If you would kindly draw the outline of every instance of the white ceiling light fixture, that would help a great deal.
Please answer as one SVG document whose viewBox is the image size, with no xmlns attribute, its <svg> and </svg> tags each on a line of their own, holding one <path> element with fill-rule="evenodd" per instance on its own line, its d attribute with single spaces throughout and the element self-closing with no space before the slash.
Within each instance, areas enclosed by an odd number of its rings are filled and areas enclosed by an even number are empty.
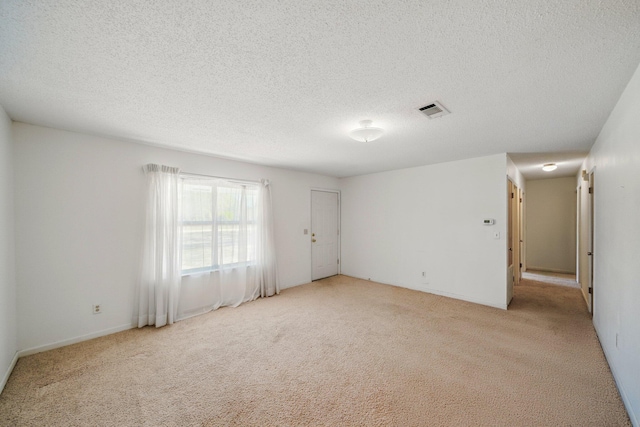
<svg viewBox="0 0 640 427">
<path fill-rule="evenodd" d="M 371 120 L 361 120 L 360 123 L 360 128 L 355 129 L 350 132 L 350 137 L 355 140 L 361 142 L 369 142 L 373 141 L 377 139 L 383 134 L 384 130 L 380 128 L 374 127 L 371 126 L 372 122 Z"/>
<path fill-rule="evenodd" d="M 556 168 L 557 170 L 557 165 L 554 163 L 549 163 L 544 165 L 543 164 L 542 170 L 547 172 L 554 171 Z"/>
</svg>

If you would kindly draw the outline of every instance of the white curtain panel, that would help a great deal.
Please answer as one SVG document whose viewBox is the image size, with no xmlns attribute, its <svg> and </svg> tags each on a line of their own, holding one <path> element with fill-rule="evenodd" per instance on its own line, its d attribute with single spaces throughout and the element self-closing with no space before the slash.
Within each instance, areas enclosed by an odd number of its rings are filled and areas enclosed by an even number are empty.
<svg viewBox="0 0 640 427">
<path fill-rule="evenodd" d="M 257 251 L 257 277 L 261 297 L 267 297 L 280 293 L 275 246 L 272 207 L 272 202 L 270 182 L 266 179 L 262 179 L 260 188 L 258 194 L 258 210 L 260 214 L 258 228 L 259 233 Z"/>
<path fill-rule="evenodd" d="M 216 179 L 194 179 L 188 178 L 183 180 L 182 205 L 183 272 L 178 317 L 185 318 L 213 310 L 223 306 L 234 307 L 262 296 L 269 296 L 280 292 L 275 265 L 275 254 L 269 185 L 266 180 L 259 184 L 239 183 Z"/>
<path fill-rule="evenodd" d="M 176 320 L 180 290 L 180 283 L 181 273 L 180 262 L 179 205 L 178 201 L 179 169 L 163 165 L 149 164 L 145 166 L 148 193 L 147 200 L 145 230 L 141 276 L 138 292 L 137 322 L 138 326 L 153 325 L 159 327 L 172 323 Z"/>
</svg>

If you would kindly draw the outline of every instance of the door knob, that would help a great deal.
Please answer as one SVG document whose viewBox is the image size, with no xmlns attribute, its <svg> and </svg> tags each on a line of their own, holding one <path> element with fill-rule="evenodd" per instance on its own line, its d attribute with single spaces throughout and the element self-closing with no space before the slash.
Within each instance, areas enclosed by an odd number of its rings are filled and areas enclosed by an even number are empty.
<svg viewBox="0 0 640 427">
<path fill-rule="evenodd" d="M 315 244 L 316 240 L 317 239 L 312 239 L 312 243 L 313 241 Z"/>
<path fill-rule="evenodd" d="M 315 233 L 312 233 L 312 237 L 315 237 Z"/>
</svg>

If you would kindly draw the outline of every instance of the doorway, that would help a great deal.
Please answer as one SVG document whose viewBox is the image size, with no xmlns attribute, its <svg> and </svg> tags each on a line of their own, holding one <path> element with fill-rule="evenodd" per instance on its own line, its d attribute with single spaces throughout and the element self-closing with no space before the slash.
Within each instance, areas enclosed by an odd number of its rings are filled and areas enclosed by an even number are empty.
<svg viewBox="0 0 640 427">
<path fill-rule="evenodd" d="M 311 190 L 311 244 L 312 266 L 312 280 L 317 280 L 339 274 L 340 260 L 340 250 L 339 237 L 340 233 L 339 206 L 339 193 L 336 191 L 322 190 Z"/>
<path fill-rule="evenodd" d="M 507 281 L 508 287 L 507 304 L 511 301 L 513 294 L 513 286 L 519 284 L 521 279 L 522 239 L 521 230 L 522 232 L 522 191 L 509 178 L 507 181 L 508 216 L 507 233 Z"/>
<path fill-rule="evenodd" d="M 524 202 L 525 198 L 525 192 L 521 189 L 519 190 L 518 209 L 518 221 L 519 225 L 518 232 L 519 262 L 519 268 L 518 285 L 522 278 L 523 272 L 526 271 L 526 258 L 524 241 L 525 239 L 524 227 L 525 217 L 525 206 Z"/>
<path fill-rule="evenodd" d="M 588 250 L 587 254 L 588 264 L 588 302 L 589 310 L 592 316 L 594 312 L 594 264 L 595 250 L 594 227 L 594 218 L 595 174 L 593 170 L 589 175 L 588 206 Z"/>
<path fill-rule="evenodd" d="M 595 247 L 594 227 L 595 225 L 595 189 L 595 174 L 593 169 L 590 173 L 583 169 L 578 189 L 578 241 L 577 254 L 578 264 L 577 268 L 578 272 L 578 281 L 580 284 L 583 296 L 587 305 L 589 311 L 593 316 L 594 306 L 594 269 Z"/>
<path fill-rule="evenodd" d="M 522 276 L 522 261 L 523 257 L 522 246 L 522 201 L 523 199 L 522 190 L 514 184 L 514 193 L 512 213 L 513 213 L 512 229 L 514 254 L 514 284 L 519 286 Z"/>
</svg>

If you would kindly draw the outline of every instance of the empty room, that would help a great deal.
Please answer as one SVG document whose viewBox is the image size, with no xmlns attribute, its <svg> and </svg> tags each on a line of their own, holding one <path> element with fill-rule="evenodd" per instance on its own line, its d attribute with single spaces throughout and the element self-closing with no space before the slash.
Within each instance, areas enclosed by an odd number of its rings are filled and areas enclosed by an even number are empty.
<svg viewBox="0 0 640 427">
<path fill-rule="evenodd" d="M 590 1 L 274 1 L 5 1 L 0 2 L 0 426 L 44 426 L 388 425 L 393 426 L 640 426 L 640 196 L 640 4 L 636 0 Z"/>
</svg>

